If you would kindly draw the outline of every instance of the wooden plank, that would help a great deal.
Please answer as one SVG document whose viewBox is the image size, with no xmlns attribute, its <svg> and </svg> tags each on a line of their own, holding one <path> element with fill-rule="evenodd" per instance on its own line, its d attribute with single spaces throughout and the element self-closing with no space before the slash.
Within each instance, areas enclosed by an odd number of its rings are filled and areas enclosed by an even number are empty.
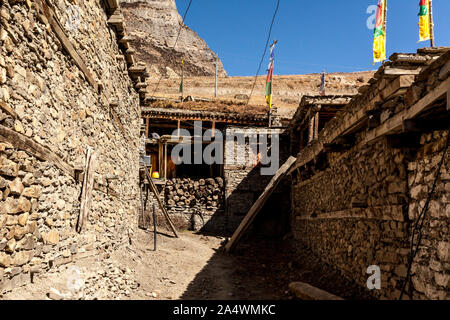
<svg viewBox="0 0 450 320">
<path fill-rule="evenodd" d="M 68 53 L 85 76 L 87 80 L 91 85 L 94 88 L 95 92 L 98 92 L 98 86 L 97 82 L 89 71 L 80 54 L 78 54 L 61 27 L 59 22 L 53 17 L 55 16 L 52 10 L 41 0 L 37 0 L 36 2 L 40 7 L 41 12 L 43 13 L 50 25 L 53 31 L 61 43 L 64 48 Z"/>
<path fill-rule="evenodd" d="M 149 130 L 150 120 L 147 116 L 147 118 L 145 118 L 145 137 L 146 139 L 149 138 Z"/>
<path fill-rule="evenodd" d="M 42 146 L 33 140 L 25 136 L 2 125 L 0 125 L 0 141 L 7 142 L 11 143 L 15 147 L 30 153 L 40 160 L 48 161 L 52 163 L 61 170 L 66 173 L 75 178 L 75 170 L 49 149 Z"/>
<path fill-rule="evenodd" d="M 149 170 L 146 169 L 145 171 L 148 182 L 153 193 L 156 198 L 160 208 L 162 211 L 170 227 L 176 238 L 178 238 L 179 237 L 176 229 L 172 222 L 168 213 L 161 199 L 153 180 L 150 175 Z M 143 157 L 142 153 L 140 156 Z"/>
<path fill-rule="evenodd" d="M 92 201 L 92 194 L 94 183 L 94 174 L 96 166 L 96 159 L 95 154 L 92 153 L 92 149 L 89 147 L 87 152 L 85 173 L 83 181 L 83 188 L 81 196 L 81 202 L 79 218 L 77 223 L 76 230 L 79 234 L 80 233 L 88 218 L 89 213 Z"/>
<path fill-rule="evenodd" d="M 121 30 L 123 29 L 124 17 L 120 15 L 114 15 L 110 17 L 107 22 L 108 24 L 117 28 Z"/>
<path fill-rule="evenodd" d="M 131 67 L 127 70 L 131 73 L 144 73 L 146 70 L 146 66 L 135 65 Z"/>
<path fill-rule="evenodd" d="M 422 68 L 420 67 L 412 69 L 402 68 L 396 67 L 398 68 L 387 66 L 384 70 L 384 75 L 391 76 L 411 75 L 419 75 L 422 70 Z"/>
<path fill-rule="evenodd" d="M 51 150 L 39 144 L 33 140 L 25 136 L 2 125 L 0 125 L 0 142 L 7 142 L 12 144 L 16 148 L 27 152 L 38 159 L 43 161 L 47 161 L 77 181 L 77 173 L 75 168 L 65 162 Z M 118 194 L 111 187 L 107 187 L 96 182 L 94 184 L 94 189 L 101 192 L 105 193 L 118 198 Z"/>
<path fill-rule="evenodd" d="M 381 93 L 382 99 L 384 100 L 396 94 L 399 90 L 410 87 L 412 83 L 413 83 L 415 79 L 415 75 L 404 75 L 396 78 L 390 83 L 386 86 L 386 87 Z"/>
<path fill-rule="evenodd" d="M 106 3 L 109 10 L 108 13 L 113 13 L 118 7 L 119 9 L 119 0 L 105 0 Z"/>
<path fill-rule="evenodd" d="M 332 294 L 328 292 L 312 286 L 306 283 L 300 282 L 293 282 L 289 284 L 289 288 L 296 296 L 298 298 L 302 300 L 345 300 L 340 297 Z"/>
<path fill-rule="evenodd" d="M 250 226 L 254 220 L 256 216 L 260 211 L 270 196 L 284 177 L 289 169 L 295 162 L 296 158 L 291 156 L 279 169 L 266 187 L 264 191 L 258 199 L 253 205 L 237 229 L 234 233 L 232 237 L 225 247 L 225 251 L 229 252 L 233 251 L 238 243 L 242 236 Z"/>
<path fill-rule="evenodd" d="M 379 127 L 367 133 L 365 138 L 361 144 L 366 144 L 371 141 L 383 135 L 390 133 L 394 133 L 399 131 L 402 129 L 403 121 L 409 119 L 411 119 L 426 109 L 434 102 L 438 99 L 447 94 L 448 97 L 448 91 L 450 88 L 450 77 L 447 80 L 443 82 L 436 88 L 421 99 L 414 105 L 407 109 L 406 109 L 390 118 Z"/>
<path fill-rule="evenodd" d="M 0 108 L 6 113 L 15 119 L 17 119 L 19 118 L 17 112 L 16 114 L 15 110 L 8 106 L 5 101 L 0 101 Z"/>
</svg>

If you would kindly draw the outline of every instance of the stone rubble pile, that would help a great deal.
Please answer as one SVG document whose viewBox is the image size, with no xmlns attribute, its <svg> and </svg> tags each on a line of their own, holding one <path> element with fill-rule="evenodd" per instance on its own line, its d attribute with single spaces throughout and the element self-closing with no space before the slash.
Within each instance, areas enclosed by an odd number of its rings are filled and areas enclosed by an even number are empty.
<svg viewBox="0 0 450 320">
<path fill-rule="evenodd" d="M 55 271 L 67 277 L 67 288 L 60 291 L 51 287 L 46 297 L 52 300 L 116 300 L 129 299 L 134 291 L 140 287 L 140 283 L 135 279 L 135 272 L 128 268 L 121 267 L 110 261 L 104 261 L 98 270 L 89 271 L 85 268 L 77 268 L 73 266 L 69 266 L 66 271 Z"/>
</svg>

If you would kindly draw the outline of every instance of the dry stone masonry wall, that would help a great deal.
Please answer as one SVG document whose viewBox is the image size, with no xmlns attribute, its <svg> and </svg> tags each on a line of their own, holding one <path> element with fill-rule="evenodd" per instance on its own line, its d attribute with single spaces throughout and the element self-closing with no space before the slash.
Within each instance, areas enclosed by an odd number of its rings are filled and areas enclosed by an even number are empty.
<svg viewBox="0 0 450 320">
<path fill-rule="evenodd" d="M 0 236 L 0 290 L 15 284 L 14 280 L 30 273 L 44 271 L 61 259 L 70 259 L 83 252 L 107 247 L 124 241 L 135 224 L 138 193 L 138 146 L 140 109 L 138 96 L 126 71 L 126 65 L 117 62 L 117 57 L 121 55 L 114 30 L 108 27 L 104 1 L 72 1 L 52 0 L 47 2 L 55 14 L 67 37 L 95 79 L 103 84 L 102 91 L 98 91 L 88 82 L 85 75 L 64 48 L 45 17 L 39 13 L 35 1 L 0 1 L 0 104 Z M 95 181 L 89 218 L 81 234 L 74 232 L 80 210 L 80 198 L 83 181 L 76 172 L 84 170 L 88 146 L 98 159 L 94 175 Z M 115 121 L 111 113 L 116 114 L 119 122 Z M 110 105 L 111 98 L 119 103 Z"/>
<path fill-rule="evenodd" d="M 380 68 L 368 85 L 360 90 L 361 94 L 352 99 L 345 109 L 326 125 L 315 141 L 300 152 L 292 178 L 293 213 L 291 220 L 295 241 L 310 248 L 320 259 L 338 270 L 347 278 L 365 288 L 368 277 L 367 268 L 373 264 L 381 268 L 381 289 L 367 292 L 377 298 L 398 299 L 407 275 L 414 226 L 429 197 L 446 146 L 448 131 L 437 128 L 444 118 L 448 120 L 448 85 L 450 53 L 444 49 L 421 49 L 417 55 L 396 54 Z M 403 298 L 420 299 L 448 299 L 450 291 L 449 191 L 449 154 L 447 150 L 431 199 L 422 230 L 422 240 L 412 264 L 411 273 Z M 364 116 L 369 110 L 372 117 L 371 128 L 358 126 L 350 127 L 349 123 L 360 115 Z M 339 139 L 352 147 L 320 153 L 321 147 Z M 409 118 L 420 115 L 419 126 L 410 131 L 403 121 Z M 427 100 L 432 111 L 414 114 L 411 110 L 424 105 Z M 392 76 L 392 70 L 405 74 L 416 68 L 423 71 L 414 75 Z M 373 134 L 384 130 L 387 134 L 373 138 Z M 353 129 L 353 137 L 345 136 L 341 132 L 350 133 Z M 396 124 L 399 114 L 403 122 Z"/>
</svg>

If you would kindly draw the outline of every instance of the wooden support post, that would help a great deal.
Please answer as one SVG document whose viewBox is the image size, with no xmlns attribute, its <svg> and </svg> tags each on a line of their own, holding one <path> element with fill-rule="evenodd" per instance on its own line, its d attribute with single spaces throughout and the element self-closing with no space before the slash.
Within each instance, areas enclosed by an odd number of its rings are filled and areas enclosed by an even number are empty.
<svg viewBox="0 0 450 320">
<path fill-rule="evenodd" d="M 158 144 L 158 172 L 161 176 L 161 172 L 162 164 L 161 166 L 162 160 L 162 145 L 159 141 Z"/>
<path fill-rule="evenodd" d="M 319 112 L 316 112 L 314 116 L 314 139 L 317 139 L 319 135 Z"/>
<path fill-rule="evenodd" d="M 167 151 L 167 143 L 168 142 L 164 143 L 164 179 L 167 179 L 167 160 L 168 156 Z"/>
<path fill-rule="evenodd" d="M 163 213 L 170 227 L 176 238 L 178 238 L 178 234 L 175 227 L 172 222 L 168 213 L 161 199 L 157 189 L 150 175 L 148 170 L 146 168 L 145 173 L 151 189 L 153 193 L 156 198 L 161 210 Z M 142 153 L 140 157 L 143 157 Z"/>
<path fill-rule="evenodd" d="M 180 137 L 180 125 L 181 121 L 179 119 L 177 122 L 177 137 Z"/>
<path fill-rule="evenodd" d="M 147 116 L 147 118 L 145 118 L 145 137 L 146 139 L 149 138 L 149 128 L 150 120 Z"/>
<path fill-rule="evenodd" d="M 212 136 L 214 139 L 215 135 L 215 120 L 213 120 L 212 125 Z"/>
<path fill-rule="evenodd" d="M 309 129 L 308 142 L 311 142 L 314 138 L 314 118 L 313 116 L 310 120 Z"/>
<path fill-rule="evenodd" d="M 86 165 L 84 177 L 83 188 L 81 196 L 81 204 L 79 217 L 76 229 L 78 233 L 80 233 L 88 218 L 89 213 L 92 201 L 92 192 L 94 185 L 94 174 L 96 165 L 95 154 L 92 154 L 91 148 L 88 148 L 86 160 Z"/>
</svg>

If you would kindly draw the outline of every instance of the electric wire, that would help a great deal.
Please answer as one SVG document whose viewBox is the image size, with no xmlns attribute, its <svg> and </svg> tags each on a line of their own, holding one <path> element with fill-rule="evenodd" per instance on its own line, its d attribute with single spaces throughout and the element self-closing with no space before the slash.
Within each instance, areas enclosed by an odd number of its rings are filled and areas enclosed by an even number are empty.
<svg viewBox="0 0 450 320">
<path fill-rule="evenodd" d="M 269 31 L 265 47 L 264 52 L 262 56 L 259 64 L 258 69 L 256 73 L 254 82 L 252 88 L 251 92 L 248 99 L 247 104 L 248 105 L 252 96 L 254 89 L 256 85 L 258 76 L 265 56 L 267 52 L 267 48 L 270 41 L 272 30 L 277 14 L 279 8 L 280 2 L 280 0 L 277 0 L 277 4 L 272 20 L 269 30 Z"/>
<path fill-rule="evenodd" d="M 180 26 L 176 40 L 173 47 L 172 46 L 172 50 L 175 49 L 176 46 L 180 36 L 181 32 L 182 29 L 185 24 L 184 22 L 189 11 L 193 0 L 190 0 L 187 8 L 183 16 L 182 22 L 180 25 Z M 163 74 L 162 74 L 158 81 L 156 86 L 152 94 L 152 97 L 155 97 L 155 93 L 156 93 L 159 87 L 160 83 L 164 76 Z"/>
</svg>

